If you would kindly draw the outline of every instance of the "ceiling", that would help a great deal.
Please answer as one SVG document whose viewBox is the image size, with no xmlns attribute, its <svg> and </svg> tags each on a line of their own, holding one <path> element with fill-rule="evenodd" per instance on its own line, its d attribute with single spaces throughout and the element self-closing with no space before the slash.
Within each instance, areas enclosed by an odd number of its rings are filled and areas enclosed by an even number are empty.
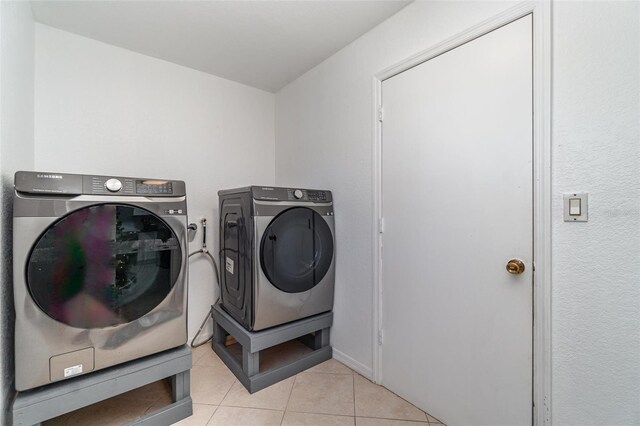
<svg viewBox="0 0 640 426">
<path fill-rule="evenodd" d="M 117 46 L 272 92 L 277 91 L 407 5 L 410 1 L 167 1 L 92 1 L 31 1 L 33 14 L 37 22 Z"/>
</svg>

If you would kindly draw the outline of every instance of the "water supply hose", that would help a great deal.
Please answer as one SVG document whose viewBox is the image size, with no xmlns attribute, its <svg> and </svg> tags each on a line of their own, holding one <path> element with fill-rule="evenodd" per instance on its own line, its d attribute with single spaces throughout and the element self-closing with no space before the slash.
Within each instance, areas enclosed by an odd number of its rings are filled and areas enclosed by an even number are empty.
<svg viewBox="0 0 640 426">
<path fill-rule="evenodd" d="M 197 254 L 203 254 L 209 257 L 212 263 L 218 288 L 220 291 L 220 282 L 218 265 L 215 259 L 209 251 L 208 252 L 206 241 L 206 218 L 201 218 L 201 224 L 203 232 L 202 243 L 202 248 L 189 254 L 189 258 Z M 212 336 L 197 344 L 195 344 L 196 339 L 198 338 L 207 322 L 212 315 L 212 307 L 205 317 L 199 329 L 192 340 L 190 344 L 192 348 L 196 348 L 205 344 L 212 338 Z M 197 229 L 197 225 L 191 223 L 188 228 L 191 230 Z M 219 296 L 217 302 L 219 300 Z"/>
</svg>

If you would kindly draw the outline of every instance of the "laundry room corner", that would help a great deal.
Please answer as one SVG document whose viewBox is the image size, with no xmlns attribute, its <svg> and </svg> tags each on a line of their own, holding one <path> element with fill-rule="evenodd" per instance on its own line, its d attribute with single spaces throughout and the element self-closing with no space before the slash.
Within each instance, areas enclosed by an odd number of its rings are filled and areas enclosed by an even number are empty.
<svg viewBox="0 0 640 426">
<path fill-rule="evenodd" d="M 34 24 L 29 3 L 24 2 L 2 1 L 0 5 L 0 169 L 2 182 L 1 189 L 2 207 L 0 211 L 0 224 L 2 235 L 0 242 L 0 390 L 0 424 L 8 424 L 8 408 L 13 397 L 13 318 L 12 275 L 12 216 L 13 174 L 17 169 L 33 168 L 34 162 L 33 127 L 34 93 Z"/>
<path fill-rule="evenodd" d="M 48 171 L 130 176 L 143 176 L 185 180 L 187 191 L 189 221 L 199 226 L 189 243 L 189 253 L 200 250 L 202 242 L 201 218 L 207 219 L 207 246 L 217 259 L 218 237 L 218 212 L 217 193 L 218 189 L 257 183 L 271 185 L 274 181 L 274 97 L 271 93 L 44 25 L 36 23 L 35 108 L 35 169 Z M 218 296 L 212 263 L 205 256 L 196 255 L 190 258 L 188 316 L 190 342 Z M 210 320 L 197 342 L 211 335 Z"/>
</svg>

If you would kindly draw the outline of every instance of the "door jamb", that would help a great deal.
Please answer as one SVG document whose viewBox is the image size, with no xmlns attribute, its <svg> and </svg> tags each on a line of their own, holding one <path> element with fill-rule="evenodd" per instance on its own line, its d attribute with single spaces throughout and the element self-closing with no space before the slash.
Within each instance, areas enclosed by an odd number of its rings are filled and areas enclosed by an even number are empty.
<svg viewBox="0 0 640 426">
<path fill-rule="evenodd" d="M 534 174 L 533 178 L 534 232 L 533 327 L 533 390 L 532 425 L 549 425 L 551 421 L 551 76 L 551 3 L 544 1 L 532 1 L 522 3 L 440 43 L 376 74 L 373 79 L 374 102 L 373 109 L 374 136 L 373 141 L 373 194 L 374 198 L 373 219 L 374 228 L 373 249 L 374 280 L 373 303 L 373 379 L 378 383 L 382 382 L 381 360 L 382 300 L 382 234 L 382 124 L 381 120 L 382 92 L 382 82 L 387 79 L 531 13 L 533 20 L 533 150 Z"/>
</svg>

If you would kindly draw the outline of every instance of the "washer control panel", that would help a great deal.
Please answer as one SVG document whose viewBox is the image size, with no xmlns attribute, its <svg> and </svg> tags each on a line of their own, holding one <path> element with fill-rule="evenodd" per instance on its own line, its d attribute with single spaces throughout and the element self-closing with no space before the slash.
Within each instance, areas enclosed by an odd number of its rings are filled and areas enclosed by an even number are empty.
<svg viewBox="0 0 640 426">
<path fill-rule="evenodd" d="M 185 195 L 184 190 L 184 182 L 167 180 L 114 177 L 95 176 L 91 176 L 91 194 L 131 195 L 160 197 L 165 196 L 176 196 Z"/>
<path fill-rule="evenodd" d="M 132 195 L 134 195 L 134 179 L 129 178 L 102 176 L 84 176 L 85 193 L 94 194 Z M 90 181 L 90 187 L 87 185 Z"/>
<path fill-rule="evenodd" d="M 132 196 L 173 197 L 186 196 L 185 181 L 136 178 L 113 176 L 79 175 L 73 174 L 20 171 L 15 173 L 15 187 L 18 192 L 29 193 L 44 193 L 64 195 L 80 195 L 84 194 L 91 195 Z"/>
</svg>

